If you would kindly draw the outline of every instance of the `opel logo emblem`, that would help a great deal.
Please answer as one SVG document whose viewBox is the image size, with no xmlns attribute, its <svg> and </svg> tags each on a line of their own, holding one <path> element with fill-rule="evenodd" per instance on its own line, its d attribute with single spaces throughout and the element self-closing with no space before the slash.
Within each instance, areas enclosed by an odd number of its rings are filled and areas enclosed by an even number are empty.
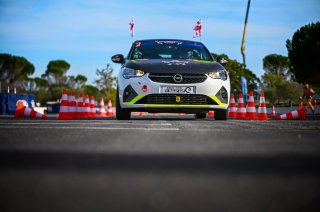
<svg viewBox="0 0 320 212">
<path fill-rule="evenodd" d="M 174 82 L 178 83 L 182 82 L 183 78 L 182 75 L 178 74 L 175 74 L 173 77 Z"/>
</svg>

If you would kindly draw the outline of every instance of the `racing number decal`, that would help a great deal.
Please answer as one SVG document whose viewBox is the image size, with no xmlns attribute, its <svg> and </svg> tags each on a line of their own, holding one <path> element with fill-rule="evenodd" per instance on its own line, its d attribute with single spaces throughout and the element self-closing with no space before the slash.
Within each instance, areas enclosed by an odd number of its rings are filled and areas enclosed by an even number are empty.
<svg viewBox="0 0 320 212">
<path fill-rule="evenodd" d="M 180 96 L 176 96 L 176 103 L 180 103 L 181 99 Z"/>
</svg>

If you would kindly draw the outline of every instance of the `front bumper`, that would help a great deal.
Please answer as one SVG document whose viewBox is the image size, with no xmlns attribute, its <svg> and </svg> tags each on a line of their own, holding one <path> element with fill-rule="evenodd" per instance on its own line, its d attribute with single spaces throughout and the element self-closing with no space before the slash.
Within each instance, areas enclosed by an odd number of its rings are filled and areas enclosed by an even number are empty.
<svg viewBox="0 0 320 212">
<path fill-rule="evenodd" d="M 228 107 L 230 95 L 230 83 L 229 79 L 225 81 L 208 77 L 204 82 L 191 84 L 172 84 L 155 82 L 150 79 L 147 74 L 142 77 L 140 77 L 125 79 L 121 76 L 118 77 L 118 82 L 119 96 L 121 108 L 125 108 L 134 111 L 150 111 L 177 112 L 181 111 L 200 112 L 218 109 L 222 109 L 226 110 Z M 161 93 L 161 86 L 195 86 L 196 90 L 196 94 L 165 94 Z"/>
</svg>

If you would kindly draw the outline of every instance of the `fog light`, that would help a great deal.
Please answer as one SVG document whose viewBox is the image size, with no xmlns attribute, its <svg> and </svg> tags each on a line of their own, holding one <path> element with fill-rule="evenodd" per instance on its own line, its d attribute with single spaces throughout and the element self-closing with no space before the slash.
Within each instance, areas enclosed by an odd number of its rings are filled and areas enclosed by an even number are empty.
<svg viewBox="0 0 320 212">
<path fill-rule="evenodd" d="M 225 87 L 222 86 L 220 90 L 216 93 L 216 97 L 223 103 L 227 103 L 228 101 L 228 93 Z"/>
<path fill-rule="evenodd" d="M 137 94 L 131 86 L 132 85 L 128 85 L 125 89 L 123 93 L 123 102 L 129 102 L 137 96 Z"/>
<path fill-rule="evenodd" d="M 228 95 L 226 91 L 221 91 L 221 96 L 223 99 L 227 99 L 228 97 Z"/>
</svg>

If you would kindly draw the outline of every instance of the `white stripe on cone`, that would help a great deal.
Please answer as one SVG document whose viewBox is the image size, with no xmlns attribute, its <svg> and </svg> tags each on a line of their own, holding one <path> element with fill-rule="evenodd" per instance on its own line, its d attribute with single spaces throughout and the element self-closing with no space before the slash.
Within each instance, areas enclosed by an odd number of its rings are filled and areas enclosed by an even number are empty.
<svg viewBox="0 0 320 212">
<path fill-rule="evenodd" d="M 296 110 L 291 112 L 292 116 L 293 119 L 297 119 L 299 116 L 298 111 Z"/>
<path fill-rule="evenodd" d="M 26 107 L 24 111 L 24 117 L 30 117 L 31 111 L 31 109 Z"/>
<path fill-rule="evenodd" d="M 229 107 L 229 111 L 227 112 L 237 112 L 237 108 L 235 107 Z"/>
<path fill-rule="evenodd" d="M 238 108 L 237 111 L 238 112 L 242 113 L 246 113 L 246 108 L 242 107 L 244 108 L 240 107 L 242 108 Z"/>
</svg>

